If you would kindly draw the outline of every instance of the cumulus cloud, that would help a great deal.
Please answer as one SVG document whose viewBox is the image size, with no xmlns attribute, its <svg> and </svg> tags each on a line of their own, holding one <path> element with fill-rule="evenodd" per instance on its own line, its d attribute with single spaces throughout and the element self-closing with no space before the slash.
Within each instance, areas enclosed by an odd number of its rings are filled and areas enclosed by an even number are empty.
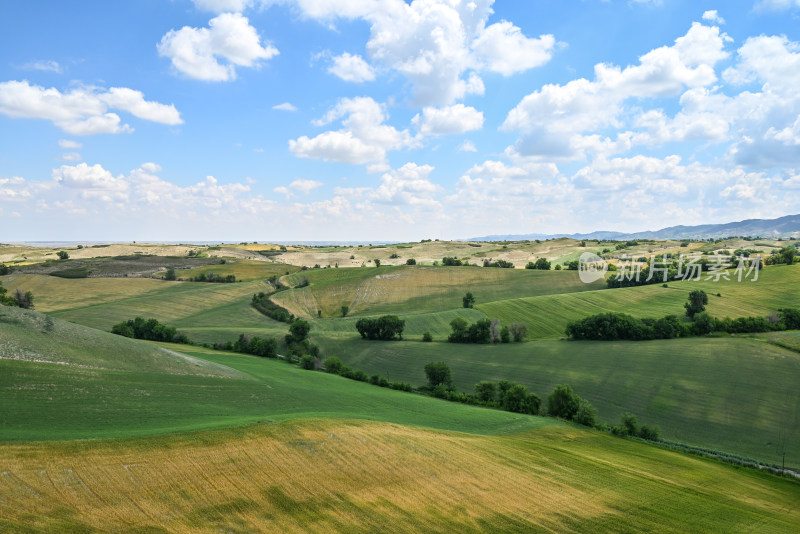
<svg viewBox="0 0 800 534">
<path fill-rule="evenodd" d="M 209 21 L 209 28 L 196 28 L 185 26 L 179 30 L 171 30 L 165 35 L 157 46 L 159 54 L 170 59 L 174 68 L 181 73 L 191 78 L 206 81 L 228 81 L 236 78 L 236 67 L 258 67 L 261 61 L 270 59 L 279 53 L 276 48 L 267 43 L 262 46 L 260 37 L 247 18 L 238 13 L 223 13 Z"/>
<path fill-rule="evenodd" d="M 313 138 L 305 136 L 289 141 L 289 150 L 298 157 L 354 164 L 382 163 L 387 151 L 414 146 L 417 142 L 406 129 L 401 131 L 384 123 L 388 117 L 383 106 L 368 97 L 349 98 L 343 99 L 323 117 L 314 123 L 318 126 L 323 126 L 340 120 L 343 128 L 322 133 Z"/>
<path fill-rule="evenodd" d="M 471 141 L 467 140 L 465 140 L 458 148 L 459 151 L 466 152 L 477 152 L 477 148 L 476 147 Z"/>
<path fill-rule="evenodd" d="M 758 11 L 780 11 L 795 8 L 800 8 L 800 0 L 759 0 L 754 7 Z"/>
<path fill-rule="evenodd" d="M 329 67 L 328 71 L 345 81 L 357 83 L 361 83 L 375 80 L 375 73 L 372 67 L 359 55 L 352 55 L 346 52 L 341 55 L 333 57 L 333 64 Z"/>
<path fill-rule="evenodd" d="M 703 13 L 702 19 L 713 23 L 720 24 L 725 24 L 725 20 L 721 17 L 719 15 L 717 10 L 708 10 Z"/>
<path fill-rule="evenodd" d="M 273 191 L 284 195 L 288 198 L 294 197 L 294 192 L 300 192 L 307 195 L 314 189 L 318 188 L 324 185 L 322 182 L 314 180 L 304 179 L 297 179 L 290 183 L 289 186 L 280 186 L 273 189 Z"/>
<path fill-rule="evenodd" d="M 433 197 L 444 188 L 432 182 L 428 176 L 435 168 L 429 165 L 420 165 L 410 162 L 398 169 L 385 173 L 381 178 L 381 184 L 368 198 L 376 202 L 397 206 L 410 205 L 438 206 L 441 204 Z"/>
<path fill-rule="evenodd" d="M 107 90 L 91 87 L 81 87 L 62 93 L 56 88 L 45 88 L 31 84 L 27 81 L 0 82 L 0 113 L 15 118 L 30 118 L 50 120 L 59 128 L 72 135 L 85 135 L 103 133 L 117 133 L 133 131 L 130 125 L 122 124 L 119 115 L 107 111 L 111 109 L 125 111 L 139 118 L 164 124 L 174 125 L 183 123 L 179 113 L 174 106 L 146 100 L 141 92 L 126 88 L 113 87 Z"/>
<path fill-rule="evenodd" d="M 62 139 L 57 142 L 61 148 L 68 149 L 78 149 L 82 148 L 82 143 L 72 140 Z"/>
<path fill-rule="evenodd" d="M 440 108 L 425 107 L 420 115 L 415 116 L 412 121 L 422 135 L 441 135 L 458 134 L 481 129 L 484 121 L 483 113 L 471 107 L 458 104 L 452 106 Z"/>
<path fill-rule="evenodd" d="M 654 49 L 639 58 L 639 64 L 624 68 L 602 63 L 595 66 L 595 78 L 592 82 L 583 78 L 571 81 L 564 85 L 549 84 L 523 98 L 521 102 L 509 112 L 502 126 L 503 130 L 520 132 L 524 136 L 518 143 L 517 149 L 523 153 L 569 159 L 583 156 L 581 147 L 608 146 L 607 142 L 598 145 L 595 138 L 583 136 L 587 132 L 595 132 L 608 128 L 622 128 L 626 101 L 634 98 L 651 99 L 677 96 L 687 89 L 708 87 L 717 81 L 714 65 L 729 56 L 724 47 L 729 38 L 717 28 L 694 23 L 685 35 L 676 39 L 673 46 Z M 615 141 L 617 147 L 629 147 L 630 139 L 623 135 Z"/>
<path fill-rule="evenodd" d="M 366 48 L 371 62 L 400 73 L 411 82 L 416 103 L 422 105 L 448 105 L 468 94 L 483 94 L 484 86 L 478 73 L 486 71 L 497 72 L 508 75 L 541 65 L 549 60 L 554 43 L 553 36 L 543 36 L 537 39 L 526 38 L 517 27 L 505 21 L 486 26 L 494 0 L 453 1 L 447 0 L 414 0 L 410 3 L 400 0 L 338 2 L 333 0 L 297 0 L 297 5 L 305 16 L 327 22 L 340 18 L 365 20 L 370 26 L 370 35 Z"/>
<path fill-rule="evenodd" d="M 537 39 L 525 37 L 519 28 L 506 20 L 486 27 L 473 41 L 472 48 L 476 55 L 477 62 L 483 69 L 499 73 L 507 76 L 543 65 L 551 59 L 556 39 L 551 35 L 543 35 Z"/>
</svg>

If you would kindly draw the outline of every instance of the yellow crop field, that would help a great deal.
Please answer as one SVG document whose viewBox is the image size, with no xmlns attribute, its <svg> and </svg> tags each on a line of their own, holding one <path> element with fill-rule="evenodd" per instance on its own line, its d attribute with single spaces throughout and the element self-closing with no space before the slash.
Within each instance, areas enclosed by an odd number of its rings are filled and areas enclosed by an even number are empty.
<svg viewBox="0 0 800 534">
<path fill-rule="evenodd" d="M 238 429 L 124 441 L 45 443 L 0 446 L 0 526 L 9 529 L 116 531 L 134 528 L 173 532 L 455 532 L 548 530 L 569 531 L 654 529 L 665 532 L 713 532 L 756 528 L 760 531 L 788 532 L 800 522 L 799 485 L 723 465 L 559 424 L 509 436 L 482 436 L 360 421 L 306 420 Z"/>
</svg>

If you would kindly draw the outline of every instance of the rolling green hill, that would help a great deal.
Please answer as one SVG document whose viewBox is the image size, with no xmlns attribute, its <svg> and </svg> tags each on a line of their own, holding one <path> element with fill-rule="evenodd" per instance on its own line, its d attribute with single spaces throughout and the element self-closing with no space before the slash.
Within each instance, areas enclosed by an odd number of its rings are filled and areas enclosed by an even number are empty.
<svg viewBox="0 0 800 534">
<path fill-rule="evenodd" d="M 336 339 L 319 337 L 324 356 L 337 356 L 353 368 L 386 376 L 393 381 L 406 381 L 416 385 L 425 384 L 424 365 L 432 361 L 444 361 L 450 366 L 455 384 L 462 391 L 471 392 L 478 381 L 508 379 L 522 383 L 543 398 L 559 383 L 569 383 L 575 391 L 598 408 L 601 420 L 615 424 L 626 410 L 636 415 L 641 422 L 660 425 L 664 438 L 717 449 L 771 462 L 780 462 L 784 448 L 792 465 L 800 465 L 800 391 L 797 386 L 800 375 L 800 354 L 757 339 L 743 337 L 693 338 L 637 342 L 541 341 L 495 345 L 478 345 L 441 343 L 364 341 L 358 338 Z"/>
</svg>

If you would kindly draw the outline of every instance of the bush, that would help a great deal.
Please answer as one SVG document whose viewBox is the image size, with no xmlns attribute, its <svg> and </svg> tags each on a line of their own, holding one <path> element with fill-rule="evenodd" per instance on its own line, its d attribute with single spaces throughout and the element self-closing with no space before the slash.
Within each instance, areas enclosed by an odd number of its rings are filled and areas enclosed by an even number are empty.
<svg viewBox="0 0 800 534">
<path fill-rule="evenodd" d="M 578 408 L 573 419 L 576 423 L 589 427 L 598 427 L 597 415 L 597 411 L 591 403 L 583 399 L 579 399 Z"/>
<path fill-rule="evenodd" d="M 444 257 L 442 260 L 442 265 L 447 266 L 462 266 L 463 264 L 461 260 L 454 257 Z"/>
<path fill-rule="evenodd" d="M 60 260 L 65 260 L 69 259 L 69 254 L 65 251 L 62 250 L 57 252 L 57 256 L 58 256 Z"/>
<path fill-rule="evenodd" d="M 314 370 L 316 367 L 316 361 L 314 357 L 310 355 L 303 355 L 300 360 L 300 367 L 307 370 Z"/>
<path fill-rule="evenodd" d="M 643 439 L 648 440 L 654 441 L 659 439 L 660 435 L 660 428 L 656 425 L 642 425 L 639 430 L 639 437 Z"/>
<path fill-rule="evenodd" d="M 153 341 L 180 343 L 190 343 L 185 334 L 178 333 L 175 327 L 171 327 L 160 323 L 154 318 L 145 320 L 141 316 L 134 319 L 119 323 L 112 326 L 112 333 L 132 338 Z"/>
<path fill-rule="evenodd" d="M 509 331 L 512 337 L 515 342 L 521 342 L 527 334 L 527 328 L 525 324 L 517 322 L 513 322 L 508 327 Z"/>
<path fill-rule="evenodd" d="M 488 405 L 492 405 L 496 402 L 497 388 L 495 383 L 488 381 L 482 381 L 474 385 L 476 398 L 482 403 Z"/>
<path fill-rule="evenodd" d="M 525 267 L 526 269 L 551 270 L 551 262 L 547 261 L 546 258 L 539 258 L 534 262 L 529 262 Z"/>
<path fill-rule="evenodd" d="M 414 258 L 410 258 L 406 260 L 406 265 L 416 265 L 417 262 L 416 261 Z"/>
<path fill-rule="evenodd" d="M 337 357 L 329 357 L 324 362 L 324 367 L 326 372 L 334 374 L 341 374 L 344 367 L 344 365 L 341 359 Z"/>
<path fill-rule="evenodd" d="M 431 333 L 426 331 L 423 335 L 422 337 L 422 341 L 425 342 L 432 342 L 433 340 Z"/>
<path fill-rule="evenodd" d="M 475 302 L 475 298 L 473 294 L 471 292 L 467 292 L 462 299 L 462 304 L 463 308 L 473 308 Z"/>
<path fill-rule="evenodd" d="M 468 324 L 464 318 L 457 317 L 450 322 L 452 331 L 448 338 L 448 342 L 457 343 L 489 343 L 492 341 L 491 328 L 491 321 L 488 319 L 482 319 L 471 325 Z"/>
<path fill-rule="evenodd" d="M 568 420 L 572 420 L 578 411 L 580 399 L 573 391 L 571 387 L 567 384 L 562 384 L 557 386 L 551 394 L 547 396 L 548 405 L 547 409 L 548 415 Z"/>
</svg>

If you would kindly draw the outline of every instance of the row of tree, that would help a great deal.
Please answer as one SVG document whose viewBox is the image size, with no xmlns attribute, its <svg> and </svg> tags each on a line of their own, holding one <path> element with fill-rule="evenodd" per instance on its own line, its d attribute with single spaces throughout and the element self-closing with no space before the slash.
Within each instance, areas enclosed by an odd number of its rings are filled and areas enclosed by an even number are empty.
<svg viewBox="0 0 800 534">
<path fill-rule="evenodd" d="M 506 326 L 501 326 L 499 319 L 481 319 L 471 325 L 463 317 L 456 317 L 450 322 L 451 332 L 448 338 L 448 342 L 455 343 L 475 343 L 479 344 L 492 343 L 507 343 L 511 341 L 519 342 L 523 340 L 527 332 L 526 326 L 522 323 L 516 322 Z"/>
</svg>

